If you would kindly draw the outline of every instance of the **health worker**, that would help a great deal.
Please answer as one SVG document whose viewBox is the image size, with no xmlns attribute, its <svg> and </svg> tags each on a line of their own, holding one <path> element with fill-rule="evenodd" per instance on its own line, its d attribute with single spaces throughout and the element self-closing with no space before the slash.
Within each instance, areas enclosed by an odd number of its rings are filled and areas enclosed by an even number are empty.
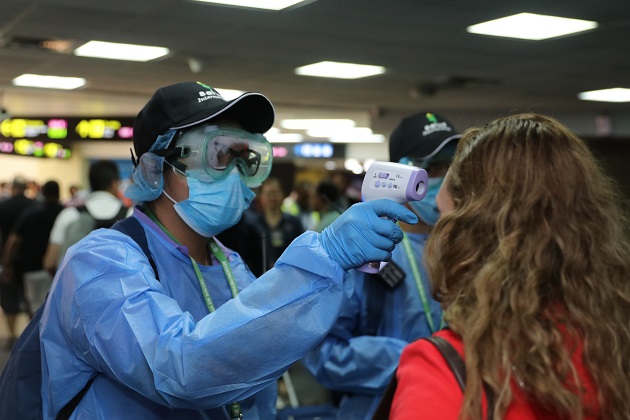
<svg viewBox="0 0 630 420">
<path fill-rule="evenodd" d="M 430 335 L 443 327 L 441 306 L 432 298 L 432 290 L 423 260 L 424 249 L 429 233 L 440 216 L 436 203 L 436 197 L 455 152 L 460 136 L 452 124 L 442 116 L 431 112 L 419 112 L 404 118 L 392 132 L 389 143 L 390 161 L 423 168 L 428 174 L 428 189 L 422 201 L 412 201 L 406 204 L 419 218 L 418 224 L 399 223 L 404 234 L 402 244 L 393 251 L 391 261 L 377 274 L 369 274 L 353 269 L 351 274 L 355 281 L 355 291 L 328 335 L 302 360 L 305 366 L 323 386 L 333 391 L 338 403 L 337 419 L 367 419 L 372 417 L 395 370 L 404 347 L 419 338 Z"/>
<path fill-rule="evenodd" d="M 198 82 L 185 82 L 159 88 L 138 115 L 134 124 L 133 182 L 126 191 L 126 196 L 138 203 L 131 216 L 139 223 L 148 247 L 148 256 L 135 238 L 114 229 L 97 229 L 69 250 L 58 270 L 46 304 L 41 325 L 43 418 L 55 418 L 62 408 L 83 390 L 84 394 L 73 413 L 73 418 L 107 419 L 126 418 L 159 419 L 275 419 L 276 382 L 286 369 L 326 336 L 353 292 L 354 283 L 347 271 L 370 261 L 389 260 L 396 244 L 404 237 L 395 220 L 414 224 L 418 218 L 404 206 L 385 199 L 353 206 L 321 233 L 308 231 L 297 238 L 269 271 L 257 280 L 238 255 L 213 237 L 237 222 L 254 197 L 252 190 L 266 179 L 272 168 L 272 147 L 262 134 L 274 123 L 274 107 L 263 94 L 248 92 L 228 102 L 211 86 Z"/>
</svg>

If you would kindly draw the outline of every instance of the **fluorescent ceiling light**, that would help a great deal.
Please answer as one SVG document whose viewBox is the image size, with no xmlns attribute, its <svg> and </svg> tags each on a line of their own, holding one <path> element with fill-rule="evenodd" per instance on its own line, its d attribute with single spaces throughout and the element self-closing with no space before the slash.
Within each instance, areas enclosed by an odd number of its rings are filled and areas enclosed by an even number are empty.
<svg viewBox="0 0 630 420">
<path fill-rule="evenodd" d="M 246 92 L 243 91 L 230 89 L 214 88 L 225 100 L 231 100 L 236 98 L 240 96 Z"/>
<path fill-rule="evenodd" d="M 328 140 L 332 143 L 381 143 L 385 142 L 385 136 L 381 134 L 372 134 L 367 136 L 347 137 L 332 137 Z"/>
<path fill-rule="evenodd" d="M 283 133 L 276 127 L 272 127 L 264 134 L 265 138 L 271 143 L 298 143 L 302 141 L 304 137 L 302 134 L 294 133 Z"/>
<path fill-rule="evenodd" d="M 316 63 L 296 68 L 295 73 L 299 75 L 308 76 L 347 79 L 356 79 L 385 73 L 385 68 L 381 66 L 367 65 L 359 64 L 324 61 L 322 62 Z"/>
<path fill-rule="evenodd" d="M 527 13 L 518 14 L 470 26 L 466 30 L 471 33 L 534 40 L 541 40 L 584 31 L 593 29 L 598 26 L 597 22 L 575 19 Z"/>
<path fill-rule="evenodd" d="M 302 2 L 306 0 L 195 0 L 197 1 L 224 5 L 245 7 L 254 8 L 264 9 L 269 10 L 280 10 Z"/>
<path fill-rule="evenodd" d="M 619 87 L 615 88 L 599 90 L 592 91 L 582 92 L 578 94 L 578 98 L 582 100 L 598 101 L 607 102 L 630 102 L 630 88 L 625 88 Z"/>
<path fill-rule="evenodd" d="M 358 160 L 353 158 L 349 158 L 344 161 L 344 168 L 356 174 L 360 174 L 363 173 L 363 168 L 359 161 Z"/>
<path fill-rule="evenodd" d="M 351 128 L 356 125 L 355 121 L 348 119 L 285 119 L 279 122 L 282 128 L 288 129 L 305 130 L 315 128 L 323 128 L 336 129 Z"/>
<path fill-rule="evenodd" d="M 86 80 L 84 78 L 72 77 L 65 77 L 45 75 L 29 74 L 24 74 L 17 77 L 12 80 L 13 85 L 18 86 L 22 86 L 42 88 L 47 88 L 69 90 L 78 88 L 86 84 Z"/>
<path fill-rule="evenodd" d="M 270 134 L 268 133 L 264 135 L 270 143 L 299 143 L 303 141 L 304 137 L 303 135 L 296 133 L 274 133 Z"/>
<path fill-rule="evenodd" d="M 74 50 L 74 55 L 88 57 L 135 61 L 144 62 L 164 56 L 169 53 L 169 49 L 161 47 L 107 42 L 99 41 L 90 41 Z"/>
<path fill-rule="evenodd" d="M 311 137 L 339 137 L 337 138 L 346 137 L 366 137 L 372 135 L 373 133 L 371 129 L 367 127 L 356 127 L 344 128 L 328 127 L 324 126 L 322 127 L 317 127 L 311 128 L 306 130 L 306 134 Z"/>
</svg>

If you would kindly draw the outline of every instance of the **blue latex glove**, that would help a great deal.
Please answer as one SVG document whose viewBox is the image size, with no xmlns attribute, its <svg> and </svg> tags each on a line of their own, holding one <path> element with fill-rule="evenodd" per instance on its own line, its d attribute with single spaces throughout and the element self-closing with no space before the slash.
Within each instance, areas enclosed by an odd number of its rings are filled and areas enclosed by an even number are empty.
<svg viewBox="0 0 630 420">
<path fill-rule="evenodd" d="M 366 263 L 374 261 L 389 261 L 391 257 L 391 252 L 394 248 L 403 238 L 403 232 L 395 223 L 398 219 L 411 225 L 418 222 L 417 216 L 403 205 L 387 199 L 380 199 L 367 202 L 358 203 L 352 206 L 341 215 L 318 235 L 322 246 L 332 259 L 340 264 L 344 270 L 359 267 Z"/>
</svg>

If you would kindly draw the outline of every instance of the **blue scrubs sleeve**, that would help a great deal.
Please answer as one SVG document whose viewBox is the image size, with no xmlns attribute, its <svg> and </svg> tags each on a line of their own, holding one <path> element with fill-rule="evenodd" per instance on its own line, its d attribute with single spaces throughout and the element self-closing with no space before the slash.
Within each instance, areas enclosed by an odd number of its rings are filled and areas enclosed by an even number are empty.
<svg viewBox="0 0 630 420">
<path fill-rule="evenodd" d="M 327 337 L 301 360 L 306 367 L 323 386 L 334 390 L 351 393 L 370 394 L 381 395 L 391 379 L 403 349 L 409 342 L 392 337 L 359 335 L 360 327 L 362 291 L 362 281 L 377 281 L 353 270 L 352 276 L 358 276 L 355 286 L 356 290 Z"/>
<path fill-rule="evenodd" d="M 353 290 L 353 281 L 344 281 L 344 271 L 329 258 L 319 243 L 315 233 L 308 232 L 297 238 L 281 257 L 275 267 L 243 290 L 238 295 L 198 322 L 173 299 L 165 294 L 161 283 L 157 281 L 143 253 L 132 240 L 117 232 L 108 232 L 84 241 L 58 277 L 65 285 L 53 290 L 51 311 L 59 311 L 65 337 L 70 337 L 76 357 L 81 362 L 160 404 L 180 408 L 212 408 L 243 399 L 272 384 L 294 362 L 320 341 L 330 329 Z M 41 340 L 46 342 L 46 358 L 55 359 L 54 331 L 46 332 L 45 319 Z M 72 396 L 77 391 L 66 388 L 58 391 Z M 175 281 L 160 277 L 160 281 Z M 52 381 L 54 372 L 49 372 Z"/>
</svg>

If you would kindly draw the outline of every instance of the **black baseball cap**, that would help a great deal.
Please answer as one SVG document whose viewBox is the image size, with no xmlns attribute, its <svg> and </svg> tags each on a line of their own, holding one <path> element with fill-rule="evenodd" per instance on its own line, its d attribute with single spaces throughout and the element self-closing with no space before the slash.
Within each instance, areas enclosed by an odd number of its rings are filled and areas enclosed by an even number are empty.
<svg viewBox="0 0 630 420">
<path fill-rule="evenodd" d="M 399 162 L 402 157 L 411 157 L 425 160 L 429 160 L 434 157 L 448 144 L 454 140 L 458 140 L 461 136 L 449 121 L 437 114 L 429 112 L 421 112 L 404 118 L 394 130 L 390 136 L 389 147 L 390 162 Z"/>
<path fill-rule="evenodd" d="M 137 158 L 149 150 L 158 137 L 170 129 L 180 129 L 196 125 L 228 112 L 236 118 L 245 130 L 255 133 L 264 133 L 272 127 L 276 115 L 272 104 L 264 95 L 254 92 L 248 92 L 230 101 L 226 101 L 215 89 L 208 85 L 200 82 L 182 82 L 157 89 L 149 101 L 138 114 L 134 122 L 133 133 L 133 140 L 134 150 Z"/>
</svg>

